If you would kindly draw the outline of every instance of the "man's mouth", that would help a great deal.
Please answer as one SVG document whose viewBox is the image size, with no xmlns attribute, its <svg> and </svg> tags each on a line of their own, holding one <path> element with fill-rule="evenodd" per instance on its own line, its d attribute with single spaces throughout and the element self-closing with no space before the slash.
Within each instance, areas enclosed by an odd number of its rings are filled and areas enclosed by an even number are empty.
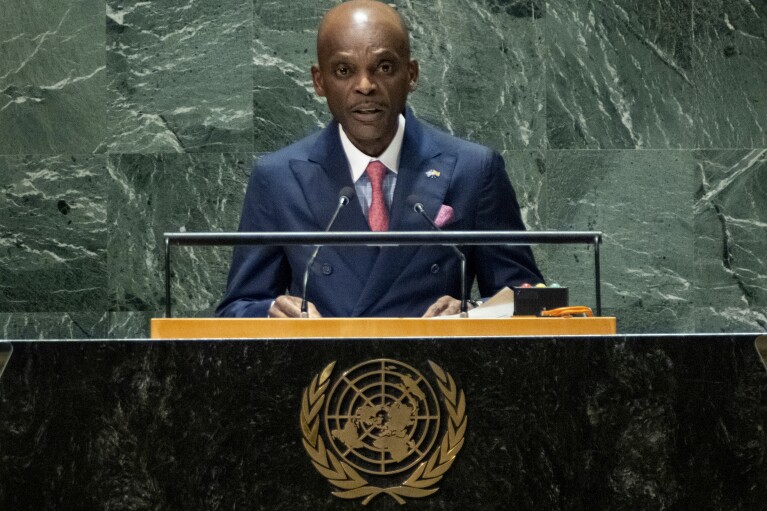
<svg viewBox="0 0 767 511">
<path fill-rule="evenodd" d="M 357 117 L 363 118 L 374 117 L 384 112 L 382 108 L 372 105 L 366 105 L 352 108 L 352 113 Z"/>
</svg>

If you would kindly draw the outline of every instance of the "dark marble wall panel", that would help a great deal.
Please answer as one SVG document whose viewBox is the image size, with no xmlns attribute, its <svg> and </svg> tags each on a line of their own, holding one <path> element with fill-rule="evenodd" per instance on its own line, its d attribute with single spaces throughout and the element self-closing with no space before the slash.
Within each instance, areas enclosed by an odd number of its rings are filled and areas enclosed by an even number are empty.
<svg viewBox="0 0 767 511">
<path fill-rule="evenodd" d="M 330 119 L 323 99 L 316 96 L 312 84 L 310 67 L 316 60 L 315 44 L 316 28 L 323 14 L 337 2 L 324 0 L 316 2 L 279 2 L 255 1 L 255 35 L 253 45 L 253 77 L 254 145 L 256 152 L 272 152 L 325 125 Z"/>
<path fill-rule="evenodd" d="M 543 229 L 544 225 L 541 217 L 542 211 L 542 194 L 546 185 L 544 155 L 544 151 L 534 151 L 515 150 L 501 152 L 505 162 L 507 173 L 516 193 L 516 197 L 521 209 L 523 220 L 529 229 Z"/>
<path fill-rule="evenodd" d="M 700 308 L 697 315 L 697 328 L 711 331 L 740 329 L 767 330 L 767 252 L 764 247 L 767 236 L 767 149 L 755 150 L 707 150 L 696 152 L 698 189 L 695 204 L 695 304 Z"/>
<path fill-rule="evenodd" d="M 111 0 L 106 3 L 107 67 L 109 99 L 109 136 L 105 148 L 111 152 L 151 153 L 162 152 L 235 152 L 252 150 L 252 127 L 250 50 L 252 38 L 252 3 L 239 0 L 193 3 L 183 0 L 160 2 L 123 2 Z"/>
<path fill-rule="evenodd" d="M 105 310 L 107 209 L 105 178 L 106 156 L 64 156 L 30 157 L 0 156 L 0 303 L 0 312 L 89 312 Z"/>
<path fill-rule="evenodd" d="M 108 329 L 105 337 L 112 339 L 141 338 L 145 338 L 149 336 L 151 320 L 154 317 L 164 317 L 164 312 L 112 312 L 108 313 Z"/>
<path fill-rule="evenodd" d="M 698 126 L 698 146 L 704 148 L 741 147 L 750 148 L 767 147 L 767 40 L 767 5 L 764 1 L 696 0 L 694 13 L 695 25 L 695 36 L 694 40 L 695 58 L 694 76 L 701 92 L 695 115 Z"/>
<path fill-rule="evenodd" d="M 640 0 L 597 1 L 548 0 L 539 30 L 544 31 L 545 63 L 548 69 L 547 98 L 547 130 L 549 147 L 557 149 L 584 148 L 688 148 L 696 141 L 692 111 L 695 100 L 695 90 L 692 75 L 692 47 L 691 0 L 664 0 L 650 3 Z"/>
<path fill-rule="evenodd" d="M 413 56 L 421 62 L 420 84 L 409 102 L 419 116 L 451 132 L 495 148 L 504 156 L 527 225 L 536 229 L 603 229 L 604 311 L 618 315 L 622 332 L 765 330 L 765 271 L 764 154 L 767 138 L 767 13 L 764 1 L 664 0 L 649 3 L 638 0 L 409 0 L 395 2 L 412 30 Z M 0 156 L 0 209 L 0 308 L 6 337 L 86 337 L 105 330 L 110 337 L 148 336 L 148 319 L 162 311 L 162 231 L 236 228 L 252 155 L 275 150 L 324 125 L 330 118 L 324 103 L 313 91 L 309 69 L 315 58 L 315 29 L 322 14 L 339 0 L 255 0 L 131 2 L 89 0 L 4 0 L 0 15 Z M 177 313 L 184 315 L 208 314 L 222 292 L 230 249 L 178 249 L 173 282 Z M 593 305 L 593 252 L 583 247 L 534 247 L 535 254 L 548 279 L 570 286 L 572 302 Z M 108 152 L 102 159 L 77 155 Z"/>
<path fill-rule="evenodd" d="M 71 0 L 56 2 L 40 0 L 3 0 L 0 18 L 0 154 L 24 154 L 89 153 L 95 151 L 102 140 L 106 126 L 104 30 L 103 17 L 103 2 L 98 0 Z"/>
<path fill-rule="evenodd" d="M 459 136 L 483 143 L 498 150 L 506 150 L 543 147 L 545 142 L 544 109 L 544 68 L 539 63 L 536 32 L 534 28 L 532 4 L 526 0 L 499 1 L 489 0 L 466 2 L 452 0 L 442 2 L 422 1 L 403 3 L 402 11 L 409 23 L 412 33 L 414 57 L 420 61 L 421 71 L 418 90 L 412 95 L 412 104 L 417 113 L 427 120 Z"/>
<path fill-rule="evenodd" d="M 492 0 L 467 3 L 450 0 L 438 3 L 427 1 L 401 2 L 398 7 L 412 31 L 413 57 L 420 61 L 421 71 L 418 89 L 411 97 L 411 106 L 425 119 L 460 136 L 485 143 L 499 150 L 544 146 L 543 66 L 534 65 L 537 50 L 532 7 L 528 1 L 498 2 Z M 317 24 L 322 14 L 336 2 L 325 1 L 302 5 L 294 3 L 257 2 L 254 50 L 254 114 L 256 151 L 272 151 L 325 124 L 329 119 L 324 100 L 314 95 L 309 68 L 316 60 L 314 48 Z"/>
<path fill-rule="evenodd" d="M 603 305 L 620 318 L 620 331 L 660 331 L 683 332 L 692 330 L 693 229 L 692 206 L 694 163 L 691 152 L 671 150 L 645 151 L 564 151 L 549 151 L 546 164 L 547 194 L 545 201 L 545 224 L 547 228 L 569 230 L 599 230 L 605 233 L 602 249 L 603 273 Z M 561 276 L 559 280 L 575 288 L 576 296 L 593 296 L 593 266 L 578 259 L 579 252 L 560 246 L 550 246 L 548 264 Z"/>
<path fill-rule="evenodd" d="M 5 339 L 91 339 L 106 338 L 108 334 L 108 319 L 107 314 L 87 312 L 65 312 L 61 313 L 0 313 L 0 338 Z"/>
<path fill-rule="evenodd" d="M 109 213 L 109 293 L 110 311 L 152 312 L 164 310 L 164 244 L 162 234 L 166 232 L 203 231 L 236 231 L 250 164 L 250 156 L 245 154 L 165 154 L 161 155 L 113 155 L 109 157 L 108 167 L 112 181 L 109 197 L 111 207 Z M 173 249 L 173 296 L 177 312 L 208 310 L 217 303 L 223 293 L 231 252 L 229 248 L 185 247 Z"/>
</svg>

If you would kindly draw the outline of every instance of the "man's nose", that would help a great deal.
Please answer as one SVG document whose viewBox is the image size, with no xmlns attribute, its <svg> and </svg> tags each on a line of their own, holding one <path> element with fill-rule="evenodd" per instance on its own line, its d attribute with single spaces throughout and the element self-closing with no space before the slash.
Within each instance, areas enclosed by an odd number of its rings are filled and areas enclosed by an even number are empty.
<svg viewBox="0 0 767 511">
<path fill-rule="evenodd" d="M 360 73 L 359 79 L 356 87 L 357 91 L 362 94 L 367 95 L 375 91 L 377 87 L 374 81 L 368 72 Z"/>
</svg>

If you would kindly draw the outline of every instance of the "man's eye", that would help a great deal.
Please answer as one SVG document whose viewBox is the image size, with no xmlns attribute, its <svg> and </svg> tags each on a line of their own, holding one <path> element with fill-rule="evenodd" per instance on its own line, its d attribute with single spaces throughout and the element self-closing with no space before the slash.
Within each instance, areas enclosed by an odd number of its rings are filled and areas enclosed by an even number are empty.
<svg viewBox="0 0 767 511">
<path fill-rule="evenodd" d="M 393 65 L 390 63 L 382 63 L 379 67 L 380 70 L 384 73 L 391 73 L 393 70 Z"/>
<path fill-rule="evenodd" d="M 347 76 L 350 72 L 350 68 L 346 66 L 339 66 L 336 70 L 336 74 L 339 76 Z"/>
</svg>

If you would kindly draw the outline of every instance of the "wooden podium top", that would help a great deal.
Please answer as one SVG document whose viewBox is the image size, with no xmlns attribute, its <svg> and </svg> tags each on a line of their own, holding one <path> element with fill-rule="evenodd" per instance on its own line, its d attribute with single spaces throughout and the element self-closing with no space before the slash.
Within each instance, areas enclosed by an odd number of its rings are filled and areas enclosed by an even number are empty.
<svg viewBox="0 0 767 511">
<path fill-rule="evenodd" d="M 156 318 L 151 321 L 151 339 L 237 339 L 312 338 L 397 338 L 529 336 L 573 335 L 616 335 L 616 319 L 612 317 L 541 318 L 532 316 L 495 319 L 477 319 L 359 318 L 284 319 Z"/>
</svg>

